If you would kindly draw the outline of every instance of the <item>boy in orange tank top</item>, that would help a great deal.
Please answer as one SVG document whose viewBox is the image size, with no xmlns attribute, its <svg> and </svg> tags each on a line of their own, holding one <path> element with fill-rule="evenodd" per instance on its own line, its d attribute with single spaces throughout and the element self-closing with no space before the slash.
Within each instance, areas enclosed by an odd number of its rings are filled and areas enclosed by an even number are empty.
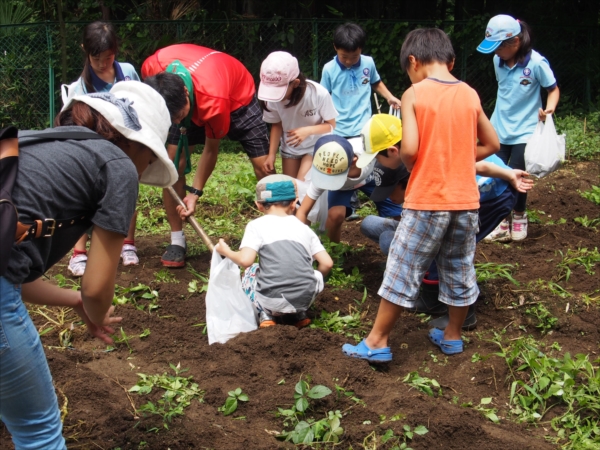
<svg viewBox="0 0 600 450">
<path fill-rule="evenodd" d="M 439 267 L 440 285 L 439 300 L 448 305 L 449 323 L 445 330 L 430 329 L 429 339 L 446 354 L 462 353 L 461 327 L 470 304 L 474 303 L 479 293 L 473 262 L 475 250 L 475 236 L 478 230 L 479 195 L 475 177 L 475 162 L 497 152 L 500 145 L 494 130 L 482 109 L 477 93 L 450 73 L 454 63 L 455 55 L 449 38 L 442 30 L 430 28 L 413 30 L 409 33 L 401 49 L 400 58 L 402 69 L 407 72 L 413 85 L 404 93 L 401 104 L 403 128 L 403 138 L 399 156 L 411 175 L 406 192 L 403 215 L 392 243 L 382 285 L 378 293 L 382 298 L 374 326 L 369 335 L 356 346 L 345 344 L 342 351 L 347 355 L 375 362 L 390 362 L 393 355 L 388 344 L 389 336 L 403 308 L 412 306 L 417 297 L 422 279 L 431 262 L 435 259 Z M 384 165 L 391 164 L 390 159 L 378 155 L 378 161 Z"/>
</svg>

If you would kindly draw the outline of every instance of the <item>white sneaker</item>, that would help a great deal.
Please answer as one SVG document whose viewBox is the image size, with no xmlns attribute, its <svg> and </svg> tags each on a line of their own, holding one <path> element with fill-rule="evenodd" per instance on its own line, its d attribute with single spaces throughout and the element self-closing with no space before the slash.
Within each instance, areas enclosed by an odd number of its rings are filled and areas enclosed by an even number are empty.
<svg viewBox="0 0 600 450">
<path fill-rule="evenodd" d="M 134 245 L 128 244 L 124 244 L 121 253 L 120 257 L 122 258 L 123 264 L 124 266 L 137 265 L 139 264 L 139 259 L 137 255 L 137 249 Z"/>
<path fill-rule="evenodd" d="M 86 268 L 87 258 L 88 260 L 87 254 L 80 254 L 76 256 L 72 256 L 69 262 L 68 266 L 68 270 L 72 275 L 76 277 L 81 277 L 84 273 Z"/>
<path fill-rule="evenodd" d="M 516 218 L 513 211 L 512 216 L 511 236 L 513 241 L 520 241 L 524 240 L 527 236 L 527 229 L 528 223 L 527 214 L 523 213 L 522 217 Z"/>
<path fill-rule="evenodd" d="M 511 241 L 511 233 L 510 226 L 508 220 L 504 219 L 491 233 L 484 238 L 484 242 L 507 242 Z"/>
</svg>

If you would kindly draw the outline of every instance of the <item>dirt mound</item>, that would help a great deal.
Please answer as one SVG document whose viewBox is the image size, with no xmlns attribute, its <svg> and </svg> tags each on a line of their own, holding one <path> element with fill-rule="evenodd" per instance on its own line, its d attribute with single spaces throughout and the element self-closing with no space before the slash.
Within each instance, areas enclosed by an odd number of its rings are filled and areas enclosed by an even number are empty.
<svg viewBox="0 0 600 450">
<path fill-rule="evenodd" d="M 118 307 L 128 341 L 109 351 L 87 335 L 83 327 L 74 328 L 71 349 L 60 348 L 58 327 L 42 336 L 61 406 L 67 413 L 64 424 L 69 448 L 174 449 L 205 448 L 228 449 L 292 448 L 296 446 L 276 440 L 272 432 L 283 430 L 283 419 L 277 416 L 278 408 L 290 408 L 294 401 L 294 386 L 301 378 L 330 388 L 334 393 L 313 403 L 312 418 L 321 419 L 330 411 L 342 411 L 341 425 L 344 429 L 342 448 L 391 448 L 396 438 L 382 445 L 381 437 L 390 429 L 398 437 L 406 424 L 413 429 L 422 424 L 430 431 L 423 436 L 415 435 L 410 448 L 552 449 L 556 447 L 544 440 L 547 430 L 511 422 L 507 409 L 510 385 L 506 363 L 498 357 L 477 358 L 498 351 L 497 345 L 490 341 L 494 331 L 506 330 L 507 340 L 528 333 L 546 343 L 558 342 L 565 353 L 597 353 L 600 336 L 600 313 L 597 306 L 585 304 L 583 296 L 599 292 L 600 278 L 588 274 L 581 266 L 574 266 L 567 283 L 557 265 L 570 249 L 599 247 L 599 233 L 572 221 L 578 216 L 599 217 L 599 208 L 581 197 L 578 192 L 598 183 L 599 163 L 595 162 L 570 166 L 537 183 L 528 202 L 542 223 L 531 223 L 528 240 L 511 244 L 479 244 L 476 261 L 511 264 L 519 287 L 502 278 L 482 285 L 482 296 L 478 303 L 478 329 L 464 334 L 468 341 L 464 353 L 447 358 L 427 340 L 427 322 L 421 317 L 403 313 L 390 340 L 395 359 L 386 367 L 377 367 L 343 356 L 341 344 L 355 341 L 350 337 L 314 328 L 299 330 L 291 326 L 277 326 L 237 336 L 225 344 L 209 345 L 203 330 L 205 318 L 204 293 L 189 293 L 187 284 L 197 278 L 187 270 L 172 271 L 178 283 L 157 282 L 165 236 L 138 238 L 141 266 L 123 269 L 116 282 L 122 287 L 145 284 L 158 292 L 158 308 L 148 312 L 148 299 Z M 359 234 L 359 222 L 346 223 L 343 240 L 363 249 L 348 256 L 344 266 L 348 271 L 357 266 L 368 292 L 363 302 L 363 289 L 334 289 L 328 285 L 311 312 L 313 318 L 323 311 L 340 311 L 340 316 L 361 311 L 361 325 L 350 334 L 369 330 L 380 300 L 375 296 L 383 275 L 380 265 L 384 260 L 377 247 Z M 165 430 L 161 416 L 143 417 L 134 411 L 149 400 L 158 401 L 160 391 L 143 396 L 126 391 L 138 382 L 138 374 L 175 374 L 168 364 L 190 369 L 180 376 L 191 376 L 204 392 L 203 403 L 193 399 L 183 416 L 174 417 Z M 542 303 L 559 319 L 551 335 L 542 336 L 520 305 Z M 402 381 L 408 373 L 414 372 L 439 382 L 441 388 L 431 397 Z M 218 411 L 230 391 L 239 387 L 250 397 L 229 417 Z M 482 398 L 492 397 L 501 423 L 495 424 L 468 404 L 478 405 Z M 204 253 L 188 260 L 198 273 L 208 274 L 210 256 Z M 563 299 L 536 280 L 556 281 L 572 295 Z M 0 431 L 0 449 L 12 448 L 8 434 L 3 427 Z M 48 322 L 39 315 L 32 315 L 39 329 L 47 328 Z M 54 267 L 52 274 L 66 274 L 66 265 Z"/>
</svg>

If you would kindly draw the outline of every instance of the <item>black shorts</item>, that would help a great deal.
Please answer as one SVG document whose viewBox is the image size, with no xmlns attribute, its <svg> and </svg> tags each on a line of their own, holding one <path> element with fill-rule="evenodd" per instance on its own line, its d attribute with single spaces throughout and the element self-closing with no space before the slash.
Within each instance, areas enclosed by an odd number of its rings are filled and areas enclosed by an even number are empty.
<svg viewBox="0 0 600 450">
<path fill-rule="evenodd" d="M 269 138 L 266 124 L 262 119 L 262 111 L 256 98 L 254 97 L 250 104 L 242 107 L 234 111 L 230 114 L 230 127 L 227 136 L 232 140 L 240 142 L 247 155 L 251 158 L 265 156 L 269 154 Z M 187 130 L 188 142 L 190 146 L 200 144 L 204 144 L 206 139 L 205 128 L 197 125 L 192 122 L 191 127 Z M 179 141 L 180 133 L 179 125 L 173 124 L 169 130 L 167 142 L 169 144 L 177 145 Z"/>
</svg>

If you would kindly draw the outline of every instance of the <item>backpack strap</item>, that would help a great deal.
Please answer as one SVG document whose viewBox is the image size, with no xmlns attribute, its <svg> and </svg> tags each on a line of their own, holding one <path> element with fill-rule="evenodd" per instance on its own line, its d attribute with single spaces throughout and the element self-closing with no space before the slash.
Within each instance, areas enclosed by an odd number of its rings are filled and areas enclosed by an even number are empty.
<svg viewBox="0 0 600 450">
<path fill-rule="evenodd" d="M 19 145 L 25 145 L 42 140 L 77 140 L 100 139 L 105 139 L 97 133 L 90 131 L 61 131 L 57 130 L 49 131 L 44 130 L 42 131 L 38 131 L 32 132 L 19 136 Z"/>
</svg>

